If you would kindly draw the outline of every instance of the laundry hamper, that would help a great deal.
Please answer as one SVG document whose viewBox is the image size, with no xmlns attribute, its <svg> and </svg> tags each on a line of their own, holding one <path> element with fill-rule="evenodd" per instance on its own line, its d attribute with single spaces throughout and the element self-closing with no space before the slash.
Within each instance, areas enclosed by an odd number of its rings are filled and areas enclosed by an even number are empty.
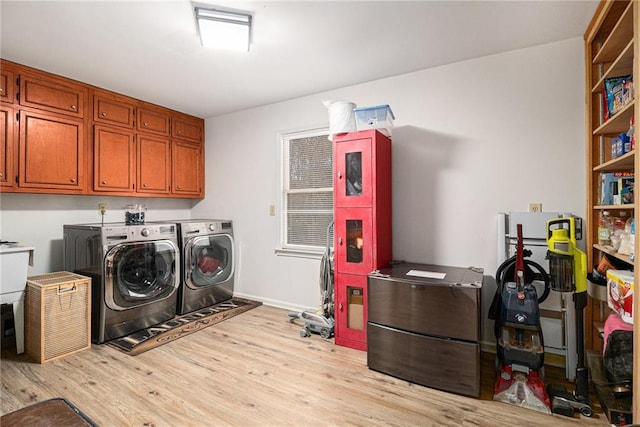
<svg viewBox="0 0 640 427">
<path fill-rule="evenodd" d="M 85 276 L 63 271 L 37 276 L 28 277 L 25 295 L 25 353 L 39 363 L 51 361 L 91 347 L 90 323 L 91 279 Z"/>
</svg>

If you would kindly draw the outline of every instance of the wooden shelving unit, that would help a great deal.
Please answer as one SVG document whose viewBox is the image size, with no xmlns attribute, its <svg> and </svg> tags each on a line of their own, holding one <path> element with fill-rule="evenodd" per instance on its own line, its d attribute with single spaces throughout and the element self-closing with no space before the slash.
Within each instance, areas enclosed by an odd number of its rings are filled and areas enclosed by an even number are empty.
<svg viewBox="0 0 640 427">
<path fill-rule="evenodd" d="M 640 157 L 635 149 L 617 158 L 611 157 L 611 141 L 619 134 L 629 131 L 631 118 L 635 120 L 635 141 L 638 134 L 637 128 L 640 118 L 637 77 L 639 73 L 639 47 L 640 43 L 639 28 L 639 0 L 602 0 L 585 34 L 586 150 L 587 183 L 586 240 L 589 272 L 605 254 L 624 262 L 633 270 L 635 283 L 640 283 L 640 275 L 629 257 L 617 253 L 612 247 L 598 245 L 598 221 L 600 213 L 606 209 L 614 215 L 623 210 L 634 216 L 636 225 L 640 225 L 640 215 L 637 180 L 634 186 L 634 204 L 600 205 L 600 190 L 601 174 L 607 172 L 631 172 L 640 171 Z M 606 79 L 633 74 L 635 82 L 634 97 L 621 109 L 606 120 L 603 107 L 606 100 L 603 94 Z M 587 350 L 602 351 L 602 334 L 604 322 L 609 311 L 606 302 L 590 298 L 585 313 L 585 343 Z M 633 406 L 640 409 L 640 345 L 638 334 L 634 334 L 634 375 Z M 634 298 L 634 313 L 640 313 L 640 298 Z M 635 239 L 635 253 L 640 254 L 640 238 Z M 634 329 L 640 325 L 640 316 L 634 316 Z M 634 424 L 640 421 L 640 410 L 634 414 Z"/>
</svg>

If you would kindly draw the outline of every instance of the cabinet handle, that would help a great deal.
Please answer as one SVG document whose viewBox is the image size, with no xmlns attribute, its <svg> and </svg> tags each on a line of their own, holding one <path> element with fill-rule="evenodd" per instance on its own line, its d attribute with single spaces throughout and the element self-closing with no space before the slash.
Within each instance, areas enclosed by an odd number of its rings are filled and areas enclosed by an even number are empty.
<svg viewBox="0 0 640 427">
<path fill-rule="evenodd" d="M 343 174 L 342 173 L 341 171 L 338 171 L 337 175 L 338 177 L 338 179 L 342 179 Z"/>
<path fill-rule="evenodd" d="M 75 178 L 71 178 L 70 181 L 72 183 L 76 183 L 76 179 Z"/>
<path fill-rule="evenodd" d="M 69 107 L 73 110 L 77 110 L 77 106 L 73 105 L 72 105 Z"/>
<path fill-rule="evenodd" d="M 107 115 L 107 113 L 106 112 L 102 112 L 101 115 L 102 117 L 106 117 Z"/>
</svg>

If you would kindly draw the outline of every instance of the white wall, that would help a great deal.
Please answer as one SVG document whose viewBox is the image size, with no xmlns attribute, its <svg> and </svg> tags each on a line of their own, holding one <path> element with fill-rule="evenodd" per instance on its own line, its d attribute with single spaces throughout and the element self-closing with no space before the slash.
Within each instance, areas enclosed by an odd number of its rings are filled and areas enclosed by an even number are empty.
<svg viewBox="0 0 640 427">
<path fill-rule="evenodd" d="M 328 125 L 328 115 L 322 99 L 350 100 L 362 107 L 389 103 L 396 117 L 393 139 L 393 259 L 458 266 L 483 267 L 487 276 L 483 290 L 484 334 L 488 339 L 493 333 L 485 314 L 495 291 L 494 274 L 497 268 L 497 212 L 526 211 L 530 202 L 541 202 L 545 211 L 572 212 L 583 217 L 585 209 L 583 48 L 581 38 L 490 56 L 376 81 L 209 119 L 206 130 L 207 198 L 194 206 L 191 217 L 202 217 L 211 214 L 233 220 L 237 247 L 236 293 L 288 308 L 319 308 L 319 260 L 277 256 L 274 251 L 278 244 L 279 219 L 269 215 L 269 204 L 278 205 L 280 171 L 278 131 Z"/>
<path fill-rule="evenodd" d="M 137 203 L 147 205 L 149 209 L 146 214 L 146 221 L 152 221 L 173 218 L 189 218 L 193 201 L 180 199 L 153 199 L 95 196 L 44 195 L 2 193 L 0 197 L 0 238 L 4 241 L 16 241 L 35 248 L 34 255 L 34 264 L 28 271 L 29 276 L 64 270 L 63 257 L 63 224 L 99 223 L 102 219 L 98 212 L 98 203 L 106 203 L 108 207 L 103 222 L 124 222 L 124 205 Z"/>
<path fill-rule="evenodd" d="M 187 200 L 15 194 L 0 194 L 0 238 L 19 241 L 36 247 L 35 263 L 28 274 L 39 274 L 62 269 L 62 224 L 98 222 L 97 202 L 108 203 L 106 222 L 123 221 L 123 205 L 130 203 L 149 204 L 148 219 L 225 217 L 233 220 L 237 253 L 236 293 L 288 308 L 317 308 L 320 302 L 319 260 L 278 256 L 273 253 L 278 243 L 278 217 L 269 216 L 269 205 L 278 204 L 280 172 L 278 131 L 328 125 L 328 115 L 322 99 L 342 99 L 356 102 L 360 106 L 390 104 L 396 116 L 393 138 L 393 252 L 395 259 L 460 266 L 483 266 L 487 278 L 483 292 L 485 313 L 495 290 L 494 274 L 497 267 L 497 212 L 526 210 L 529 202 L 542 202 L 544 211 L 570 211 L 585 216 L 583 46 L 580 38 L 472 60 L 336 90 L 206 120 L 206 199 L 197 203 Z M 485 336 L 492 336 L 491 325 L 485 324 Z"/>
</svg>

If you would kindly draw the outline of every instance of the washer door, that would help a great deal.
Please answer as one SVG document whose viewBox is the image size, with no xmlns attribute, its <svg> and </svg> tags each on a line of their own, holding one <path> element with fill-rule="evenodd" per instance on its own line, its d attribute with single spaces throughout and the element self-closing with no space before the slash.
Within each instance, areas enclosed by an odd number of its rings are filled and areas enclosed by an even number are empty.
<svg viewBox="0 0 640 427">
<path fill-rule="evenodd" d="M 118 244 L 110 249 L 105 258 L 105 300 L 108 307 L 114 310 L 123 310 L 147 304 L 166 298 L 175 292 L 179 284 L 176 276 L 175 265 L 178 250 L 175 244 L 167 240 Z"/>
<path fill-rule="evenodd" d="M 187 241 L 185 245 L 185 282 L 189 288 L 196 289 L 222 284 L 231 278 L 233 273 L 233 239 L 231 235 L 227 234 L 214 234 L 216 235 L 201 236 L 195 237 Z"/>
</svg>

